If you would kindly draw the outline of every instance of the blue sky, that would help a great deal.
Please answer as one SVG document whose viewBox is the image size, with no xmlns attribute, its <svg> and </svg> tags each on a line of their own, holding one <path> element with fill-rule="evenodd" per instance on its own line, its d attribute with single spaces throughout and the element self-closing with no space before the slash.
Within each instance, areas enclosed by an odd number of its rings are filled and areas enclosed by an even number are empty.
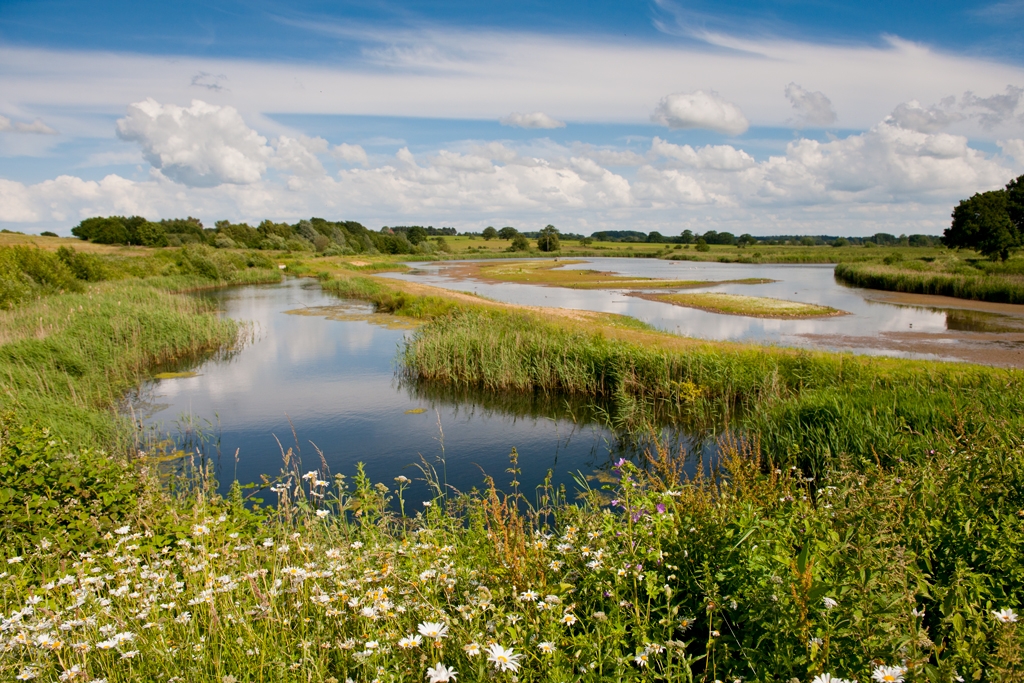
<svg viewBox="0 0 1024 683">
<path fill-rule="evenodd" d="M 194 214 L 205 220 L 293 220 L 310 215 L 359 220 L 371 227 L 400 223 L 453 225 L 465 231 L 501 223 L 530 229 L 550 223 L 579 233 L 603 229 L 831 234 L 941 232 L 956 199 L 1003 184 L 1024 170 L 1024 0 L 997 3 L 763 2 L 238 2 L 7 2 L 0 11 L 0 226 L 32 232 L 51 228 L 66 234 L 81 218 L 106 213 L 140 213 L 153 219 Z"/>
</svg>

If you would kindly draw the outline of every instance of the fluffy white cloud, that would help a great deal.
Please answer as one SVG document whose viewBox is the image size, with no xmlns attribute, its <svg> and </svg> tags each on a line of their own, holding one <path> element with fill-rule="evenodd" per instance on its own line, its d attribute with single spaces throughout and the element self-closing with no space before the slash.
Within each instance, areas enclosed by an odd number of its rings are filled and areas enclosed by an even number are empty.
<svg viewBox="0 0 1024 683">
<path fill-rule="evenodd" d="M 689 93 L 675 93 L 662 98 L 651 117 L 652 121 L 674 129 L 690 129 L 695 128 L 712 130 L 730 135 L 737 135 L 746 131 L 749 127 L 748 121 L 738 106 L 725 100 L 713 91 L 707 93 L 699 90 Z"/>
<path fill-rule="evenodd" d="M 752 167 L 756 165 L 755 159 L 744 151 L 728 145 L 708 145 L 695 150 L 691 145 L 677 145 L 663 140 L 656 136 L 652 142 L 650 153 L 653 158 L 663 158 L 675 161 L 689 167 L 726 171 L 736 171 Z"/>
<path fill-rule="evenodd" d="M 514 112 L 498 120 L 502 125 L 521 128 L 532 129 L 551 129 L 562 128 L 567 125 L 563 122 L 555 119 L 542 112 L 536 112 L 527 114 L 523 114 L 518 112 Z"/>
<path fill-rule="evenodd" d="M 947 224 L 950 208 L 959 198 L 1003 185 L 1014 173 L 1007 159 L 1024 160 L 1024 142 L 1014 137 L 1001 143 L 1003 155 L 988 155 L 968 145 L 967 137 L 902 128 L 890 118 L 862 133 L 825 141 L 802 138 L 791 141 L 784 152 L 760 161 L 736 145 L 681 146 L 655 136 L 645 157 L 623 148 L 597 150 L 579 143 L 566 147 L 554 143 L 466 142 L 415 156 L 406 146 L 392 157 L 372 162 L 357 145 L 341 151 L 319 138 L 279 136 L 263 160 L 288 176 L 265 174 L 251 183 L 185 187 L 155 167 L 148 180 L 131 180 L 114 175 L 95 182 L 68 176 L 30 185 L 8 180 L 0 181 L 0 222 L 42 225 L 66 231 L 84 216 L 135 212 L 155 218 L 192 214 L 208 220 L 292 220 L 312 214 L 360 220 L 371 226 L 414 221 L 453 224 L 463 229 L 480 224 L 545 225 L 549 222 L 574 231 L 633 228 L 673 234 L 686 227 L 761 233 L 820 233 L 823 221 L 835 232 L 870 234 L 877 231 L 938 233 Z M 333 153 L 365 164 L 326 174 L 319 159 Z M 608 170 L 617 161 L 621 172 Z"/>
<path fill-rule="evenodd" d="M 797 124 L 803 126 L 829 126 L 836 122 L 837 115 L 829 98 L 821 92 L 815 91 L 808 91 L 794 82 L 790 82 L 784 90 L 784 94 L 798 112 L 799 116 Z"/>
<path fill-rule="evenodd" d="M 1014 159 L 1019 166 L 1024 166 L 1024 139 L 1011 139 L 1006 141 L 1000 140 L 998 144 L 1002 151 L 1003 155 Z"/>
<path fill-rule="evenodd" d="M 31 134 L 56 135 L 57 131 L 47 125 L 39 118 L 35 119 L 32 123 L 28 123 L 13 121 L 10 118 L 0 115 L 0 132 L 9 132 Z"/>
<path fill-rule="evenodd" d="M 199 100 L 193 100 L 190 107 L 186 108 L 171 104 L 163 105 L 151 98 L 129 105 L 127 116 L 117 121 L 117 134 L 124 140 L 137 142 L 151 165 L 173 180 L 192 187 L 210 187 L 224 183 L 247 184 L 259 181 L 266 169 L 272 150 L 267 144 L 267 139 L 249 127 L 234 107 L 208 104 Z"/>
<path fill-rule="evenodd" d="M 294 138 L 286 136 L 281 136 L 276 140 L 274 153 L 271 162 L 274 167 L 291 172 L 299 176 L 308 177 L 323 175 L 325 170 L 317 155 L 328 151 L 329 143 L 321 137 L 310 138 L 305 136 Z"/>
<path fill-rule="evenodd" d="M 965 93 L 963 99 L 963 107 L 977 110 L 975 115 L 979 122 L 984 128 L 991 129 L 1013 119 L 1017 108 L 1024 93 L 1024 88 L 1008 85 L 1003 93 L 986 97 L 978 97 L 972 92 Z"/>
<path fill-rule="evenodd" d="M 344 143 L 340 143 L 331 149 L 331 154 L 336 158 L 350 164 L 360 164 L 364 166 L 368 165 L 368 158 L 367 154 L 362 146 Z"/>
</svg>

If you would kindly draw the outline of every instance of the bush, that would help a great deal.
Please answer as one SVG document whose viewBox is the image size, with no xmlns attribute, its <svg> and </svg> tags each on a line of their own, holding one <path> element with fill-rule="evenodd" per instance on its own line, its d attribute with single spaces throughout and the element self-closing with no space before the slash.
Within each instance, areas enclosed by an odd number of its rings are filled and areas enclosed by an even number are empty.
<svg viewBox="0 0 1024 683">
<path fill-rule="evenodd" d="M 519 251 L 527 251 L 531 248 L 528 239 L 521 234 L 517 234 L 512 239 L 512 241 L 508 251 L 514 252 Z"/>
<path fill-rule="evenodd" d="M 97 542 L 103 534 L 137 512 L 139 495 L 143 489 L 141 480 L 133 469 L 104 453 L 88 449 L 72 450 L 66 441 L 56 438 L 49 429 L 36 424 L 26 425 L 16 424 L 10 414 L 0 416 L 0 516 L 5 521 L 0 527 L 0 546 L 10 549 L 11 554 L 28 554 L 39 546 L 84 552 Z"/>
</svg>

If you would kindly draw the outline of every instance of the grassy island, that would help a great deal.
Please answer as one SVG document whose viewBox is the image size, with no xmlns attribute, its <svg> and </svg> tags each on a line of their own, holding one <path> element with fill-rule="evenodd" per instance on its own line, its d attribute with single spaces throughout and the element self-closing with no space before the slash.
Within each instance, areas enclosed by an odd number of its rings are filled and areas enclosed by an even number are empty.
<svg viewBox="0 0 1024 683">
<path fill-rule="evenodd" d="M 756 297 L 714 292 L 656 294 L 641 292 L 628 292 L 630 296 L 718 313 L 754 317 L 790 319 L 803 318 L 830 317 L 846 314 L 842 311 L 826 306 L 797 302 L 766 297 Z"/>
</svg>

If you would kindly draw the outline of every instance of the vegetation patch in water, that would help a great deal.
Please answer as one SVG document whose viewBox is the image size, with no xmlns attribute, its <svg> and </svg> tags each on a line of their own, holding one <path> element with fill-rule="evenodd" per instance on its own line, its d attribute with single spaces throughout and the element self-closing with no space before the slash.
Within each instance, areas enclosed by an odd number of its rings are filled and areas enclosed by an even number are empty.
<svg viewBox="0 0 1024 683">
<path fill-rule="evenodd" d="M 756 297 L 732 294 L 707 292 L 691 293 L 674 293 L 656 294 L 641 292 L 628 292 L 629 296 L 722 314 L 769 318 L 812 318 L 846 315 L 844 311 L 827 306 L 763 297 Z"/>
<path fill-rule="evenodd" d="M 626 288 L 669 289 L 710 286 L 720 284 L 762 284 L 772 282 L 768 279 L 758 278 L 718 281 L 680 280 L 624 276 L 616 273 L 586 269 L 566 269 L 562 266 L 586 263 L 582 260 L 550 261 L 519 261 L 490 264 L 475 263 L 457 266 L 457 271 L 465 276 L 500 282 L 523 283 L 579 289 L 622 289 Z"/>
<path fill-rule="evenodd" d="M 190 378 L 198 376 L 198 373 L 191 371 L 181 371 L 179 372 L 162 372 L 154 374 L 152 378 L 158 380 Z"/>
</svg>

